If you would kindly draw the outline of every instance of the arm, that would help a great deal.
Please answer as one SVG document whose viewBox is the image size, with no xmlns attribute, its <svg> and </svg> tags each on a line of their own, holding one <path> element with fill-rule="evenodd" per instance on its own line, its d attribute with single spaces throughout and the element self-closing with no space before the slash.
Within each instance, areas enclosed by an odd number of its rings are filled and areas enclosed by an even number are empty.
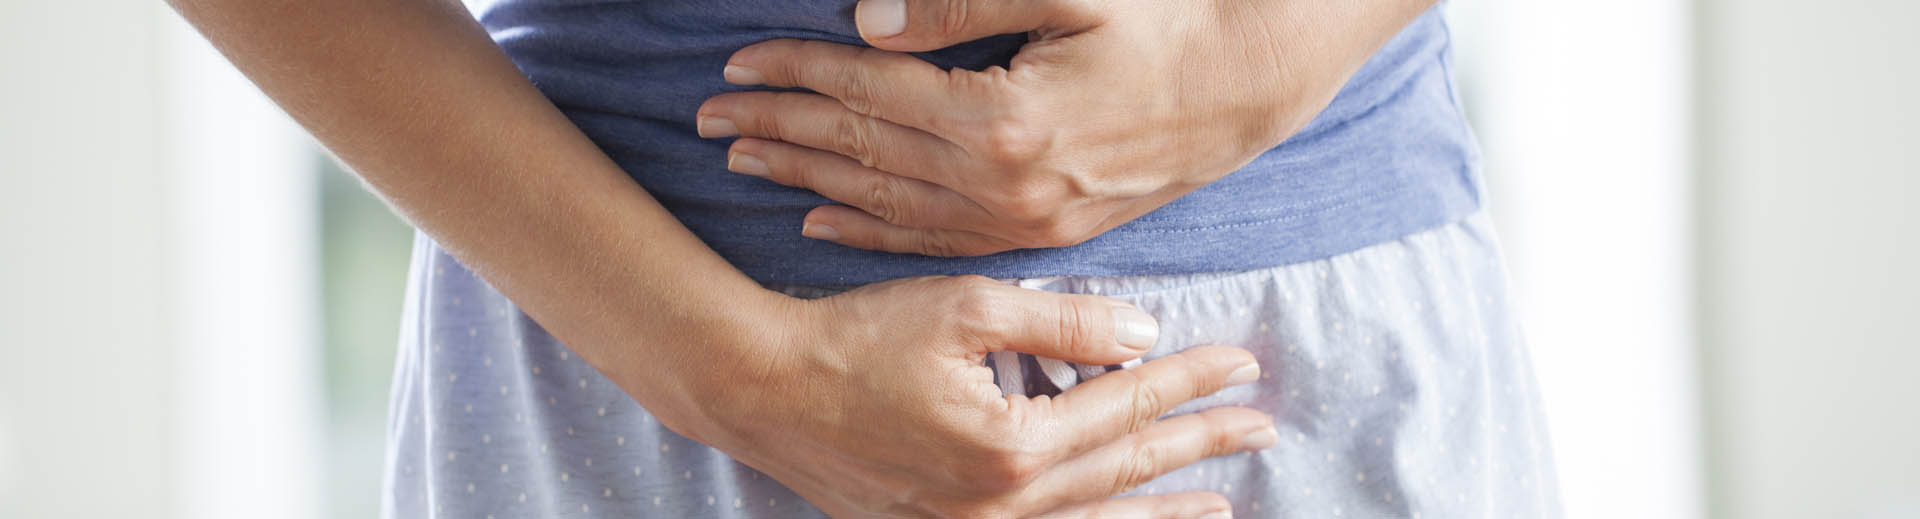
<svg viewBox="0 0 1920 519">
<path fill-rule="evenodd" d="M 730 148 L 728 169 L 815 191 L 843 204 L 818 207 L 806 217 L 805 235 L 860 248 L 944 256 L 984 255 L 1017 248 L 1073 246 L 1145 214 L 1239 168 L 1301 129 L 1329 104 L 1349 78 L 1384 44 L 1432 4 L 1434 0 L 1322 1 L 1292 0 L 1028 0 L 862 0 L 855 13 L 862 35 L 872 46 L 889 51 L 924 51 L 997 34 L 1028 32 L 1030 39 L 1006 68 L 946 71 L 907 55 L 821 42 L 775 40 L 746 47 L 731 57 L 726 78 L 733 83 L 807 88 L 819 93 L 745 92 L 717 95 L 699 110 L 703 137 L 741 137 Z"/>
<path fill-rule="evenodd" d="M 1199 348 L 1148 363 L 1122 376 L 1096 378 L 1055 399 L 1000 396 L 980 361 L 1002 348 L 1103 365 L 1134 358 L 1155 340 L 1151 317 L 1103 298 L 1038 293 L 975 278 L 922 278 L 883 284 L 820 300 L 798 301 L 762 289 L 713 253 L 628 178 L 526 81 L 457 2 L 426 0 L 172 0 L 173 5 L 267 93 L 361 175 L 380 195 L 676 432 L 706 443 L 768 474 L 832 514 L 1023 516 L 1070 507 L 1067 516 L 1158 509 L 1216 512 L 1225 504 L 1217 495 L 1195 494 L 1101 501 L 1133 484 L 1206 457 L 1273 444 L 1272 419 L 1251 409 L 1225 408 L 1160 421 L 1157 417 L 1183 402 L 1259 377 L 1250 354 L 1231 348 Z M 1132 456 L 1148 451 L 1160 454 L 1153 467 L 1139 468 Z"/>
<path fill-rule="evenodd" d="M 652 410 L 670 416 L 663 388 L 644 387 L 671 378 L 643 372 L 650 364 L 622 362 L 629 356 L 663 352 L 604 346 L 629 343 L 676 344 L 709 341 L 755 322 L 786 302 L 741 275 L 674 220 L 536 91 L 456 1 L 398 1 L 175 0 L 171 3 L 282 107 L 342 159 L 405 218 L 431 236 L 596 366 L 627 365 L 629 369 L 605 370 Z"/>
</svg>

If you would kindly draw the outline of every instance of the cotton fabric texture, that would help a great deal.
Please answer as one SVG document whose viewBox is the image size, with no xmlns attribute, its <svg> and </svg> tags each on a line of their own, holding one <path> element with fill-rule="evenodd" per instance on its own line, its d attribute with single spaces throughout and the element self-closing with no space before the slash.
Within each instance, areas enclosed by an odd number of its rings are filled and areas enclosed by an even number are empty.
<svg viewBox="0 0 1920 519">
<path fill-rule="evenodd" d="M 725 170 L 728 140 L 697 137 L 694 116 L 702 102 L 723 92 L 756 89 L 725 84 L 720 73 L 732 52 L 774 38 L 796 38 L 862 45 L 853 21 L 854 0 L 485 0 L 476 2 L 479 21 L 534 84 L 644 188 L 719 254 L 756 281 L 814 286 L 852 286 L 917 275 L 977 274 L 1000 278 L 1063 276 L 1124 276 L 1241 271 L 1325 258 L 1461 219 L 1475 210 L 1478 154 L 1452 88 L 1448 31 L 1437 7 L 1418 17 L 1380 49 L 1308 126 L 1246 166 L 1163 207 L 1072 248 L 1022 250 L 974 258 L 935 258 L 860 250 L 803 237 L 799 231 L 806 211 L 831 202 L 812 192 Z M 973 69 L 1006 65 L 1026 36 L 1011 34 L 918 55 L 941 67 Z"/>
<path fill-rule="evenodd" d="M 1175 414 L 1228 405 L 1250 406 L 1273 415 L 1282 440 L 1272 449 L 1206 460 L 1168 474 L 1135 491 L 1136 495 L 1207 489 L 1230 498 L 1238 518 L 1551 518 L 1560 514 L 1537 393 L 1515 324 L 1493 235 L 1483 215 L 1326 259 L 1225 274 L 1009 280 L 1036 289 L 1112 296 L 1131 302 L 1158 318 L 1163 333 L 1148 360 L 1202 344 L 1248 347 L 1263 365 L 1263 379 L 1185 404 Z M 773 480 L 711 448 L 675 434 L 434 244 L 422 237 L 416 247 L 393 398 L 384 514 L 388 518 L 804 518 L 824 515 Z M 1049 375 L 1036 358 L 1019 356 L 988 361 L 1006 388 L 1037 395 L 1117 367 L 1075 367 Z M 780 286 L 788 294 L 813 298 L 836 292 L 831 288 Z"/>
</svg>

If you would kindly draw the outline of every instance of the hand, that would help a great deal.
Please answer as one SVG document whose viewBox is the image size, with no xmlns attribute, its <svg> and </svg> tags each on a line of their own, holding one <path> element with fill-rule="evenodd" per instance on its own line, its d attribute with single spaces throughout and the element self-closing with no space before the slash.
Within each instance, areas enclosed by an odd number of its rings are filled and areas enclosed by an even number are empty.
<svg viewBox="0 0 1920 519">
<path fill-rule="evenodd" d="M 729 149 L 728 169 L 811 190 L 848 206 L 823 206 L 807 214 L 803 234 L 861 248 L 942 256 L 983 255 L 1012 249 L 1074 245 L 1137 218 L 1248 163 L 1310 122 L 1369 55 L 1433 1 L 1411 0 L 1333 4 L 1284 0 L 1225 0 L 1186 2 L 1147 0 L 862 0 L 855 13 L 862 36 L 878 50 L 815 41 L 773 40 L 744 48 L 730 58 L 724 77 L 735 84 L 806 88 L 816 92 L 743 92 L 718 95 L 699 108 L 699 132 L 706 137 L 744 136 Z M 945 70 L 898 51 L 930 50 L 995 34 L 1029 32 L 1030 40 L 1005 69 Z"/>
<path fill-rule="evenodd" d="M 1053 398 L 1002 394 L 983 362 L 987 354 L 1004 349 L 1093 364 L 1115 364 L 1137 357 L 1155 342 L 1157 331 L 1151 317 L 1128 305 L 1098 296 L 1056 294 L 1013 287 L 978 277 L 928 277 L 881 283 L 820 300 L 796 301 L 780 324 L 791 333 L 777 344 L 752 344 L 756 360 L 729 362 L 725 390 L 706 389 L 703 425 L 669 424 L 766 473 L 835 517 L 1160 517 L 1222 517 L 1231 511 L 1224 497 L 1204 492 L 1107 500 L 1165 473 L 1208 457 L 1269 447 L 1278 440 L 1271 417 L 1249 408 L 1221 408 L 1160 420 L 1160 416 L 1186 401 L 1259 378 L 1259 368 L 1248 351 L 1224 347 L 1195 348 L 1086 381 Z"/>
<path fill-rule="evenodd" d="M 1157 421 L 1173 405 L 1258 376 L 1251 356 L 1240 349 L 1197 349 L 1081 384 L 1058 399 L 1000 398 L 980 360 L 984 352 L 1007 348 L 1102 364 L 1132 358 L 1155 340 L 1151 318 L 1098 298 L 1023 291 L 974 278 L 904 280 L 805 303 L 767 291 L 728 265 L 657 204 L 533 88 L 459 5 L 439 2 L 305 2 L 301 0 L 174 0 L 174 4 L 248 74 L 422 228 L 668 426 L 761 468 L 834 514 L 1021 516 L 1053 510 L 1063 514 L 1190 516 L 1226 508 L 1218 495 L 1191 494 L 1098 501 L 1105 496 L 1205 456 L 1273 444 L 1271 419 L 1249 409 L 1222 409 Z M 533 143 L 516 154 L 467 154 L 476 142 L 492 150 Z M 340 28 L 368 29 L 344 39 Z M 310 16 L 285 17 L 291 8 Z"/>
</svg>

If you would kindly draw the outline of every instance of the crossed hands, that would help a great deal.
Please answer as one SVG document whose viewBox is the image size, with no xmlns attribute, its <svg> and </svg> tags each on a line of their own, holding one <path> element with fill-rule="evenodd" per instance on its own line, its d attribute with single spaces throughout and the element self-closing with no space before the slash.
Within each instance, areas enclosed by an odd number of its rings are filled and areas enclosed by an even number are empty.
<svg viewBox="0 0 1920 519">
<path fill-rule="evenodd" d="M 843 204 L 818 207 L 806 215 L 802 234 L 859 248 L 941 256 L 985 255 L 1013 249 L 1072 246 L 1133 220 L 1248 163 L 1310 122 L 1370 54 L 1433 1 L 1405 0 L 1351 4 L 1272 0 L 1173 2 L 1147 0 L 861 0 L 856 25 L 872 48 L 787 39 L 758 43 L 734 53 L 723 73 L 729 83 L 810 90 L 735 92 L 714 97 L 698 109 L 698 132 L 708 138 L 733 137 L 727 169 L 810 190 Z M 1206 492 L 1112 498 L 1167 472 L 1210 457 L 1271 447 L 1278 439 L 1272 418 L 1251 408 L 1226 407 L 1161 419 L 1182 403 L 1259 379 L 1259 368 L 1245 349 L 1199 346 L 1094 378 L 1052 398 L 1001 394 L 983 360 L 1004 349 L 1087 364 L 1114 364 L 1140 357 L 1157 341 L 1157 324 L 1139 309 L 1105 298 L 1024 290 L 977 277 L 928 277 L 877 284 L 820 300 L 785 302 L 751 349 L 728 356 L 718 382 L 746 389 L 719 393 L 662 422 L 767 473 L 825 511 L 841 517 L 1126 518 L 1216 518 L 1232 514 L 1225 497 Z M 907 54 L 1011 32 L 1030 37 L 1006 68 L 947 71 Z"/>
</svg>

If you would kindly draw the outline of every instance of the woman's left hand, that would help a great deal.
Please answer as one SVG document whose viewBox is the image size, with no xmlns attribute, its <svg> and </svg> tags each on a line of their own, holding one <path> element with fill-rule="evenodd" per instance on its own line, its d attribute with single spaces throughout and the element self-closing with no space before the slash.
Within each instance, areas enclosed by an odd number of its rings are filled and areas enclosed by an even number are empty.
<svg viewBox="0 0 1920 519">
<path fill-rule="evenodd" d="M 727 169 L 814 191 L 849 206 L 822 206 L 807 214 L 803 234 L 860 248 L 941 256 L 984 255 L 1018 248 L 1061 247 L 1081 243 L 1230 173 L 1299 130 L 1330 102 L 1351 73 L 1433 0 L 1338 2 L 1292 0 L 861 0 L 855 21 L 872 49 L 826 42 L 785 39 L 757 43 L 733 54 L 723 75 L 734 84 L 805 88 L 814 92 L 741 92 L 718 95 L 699 108 L 697 125 L 703 138 L 741 136 L 729 150 Z M 1031 37 L 1006 68 L 944 70 L 903 52 L 931 50 L 992 35 L 1022 32 Z"/>
</svg>

